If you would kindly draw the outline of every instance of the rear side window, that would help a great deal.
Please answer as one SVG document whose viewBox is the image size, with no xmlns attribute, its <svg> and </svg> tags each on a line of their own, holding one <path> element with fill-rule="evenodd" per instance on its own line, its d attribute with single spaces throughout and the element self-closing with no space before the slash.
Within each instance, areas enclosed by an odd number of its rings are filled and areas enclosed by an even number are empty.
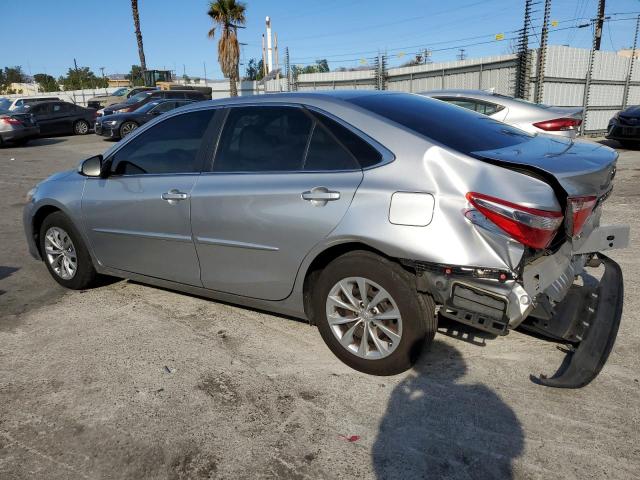
<svg viewBox="0 0 640 480">
<path fill-rule="evenodd" d="M 505 108 L 501 105 L 479 100 L 465 98 L 451 97 L 433 97 L 441 100 L 486 115 L 491 115 Z"/>
<path fill-rule="evenodd" d="M 359 168 L 355 159 L 334 137 L 331 133 L 320 124 L 316 122 L 312 134 L 304 166 L 304 170 L 318 171 L 333 170 L 351 170 Z"/>
<path fill-rule="evenodd" d="M 454 107 L 446 103 L 418 95 L 394 93 L 386 94 L 358 96 L 347 100 L 354 104 L 397 123 L 427 138 L 466 154 L 479 151 L 503 148 L 519 144 L 529 140 L 533 136 L 521 130 L 472 111 Z"/>
<path fill-rule="evenodd" d="M 368 143 L 363 139 L 342 125 L 326 116 L 316 112 L 312 112 L 315 117 L 348 149 L 355 158 L 361 168 L 367 168 L 382 162 L 382 154 L 375 148 Z"/>
<path fill-rule="evenodd" d="M 300 170 L 303 164 L 306 148 L 313 122 L 300 108 L 262 106 L 264 107 L 234 107 L 229 110 L 213 166 L 213 172 L 263 172 Z"/>
<path fill-rule="evenodd" d="M 111 171 L 117 175 L 154 174 L 187 173 L 200 172 L 199 152 L 204 134 L 216 110 L 211 109 L 187 113 L 169 118 L 135 137 L 111 157 L 112 164 Z"/>
</svg>

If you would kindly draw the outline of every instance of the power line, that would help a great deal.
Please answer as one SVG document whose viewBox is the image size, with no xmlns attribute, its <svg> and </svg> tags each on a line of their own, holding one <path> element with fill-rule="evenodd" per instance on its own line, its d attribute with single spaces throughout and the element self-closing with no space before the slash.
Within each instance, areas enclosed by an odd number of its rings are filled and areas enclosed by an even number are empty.
<svg viewBox="0 0 640 480">
<path fill-rule="evenodd" d="M 454 45 L 446 47 L 433 49 L 429 48 L 430 52 L 441 52 L 483 45 L 492 44 L 505 41 L 519 39 L 519 36 L 511 36 L 499 41 L 494 38 L 492 40 Z M 315 60 L 321 58 L 329 60 L 333 63 L 353 63 L 358 61 L 363 57 L 338 60 L 334 60 L 338 55 L 342 56 L 347 54 L 338 54 L 334 55 L 317 55 L 313 57 L 297 57 L 291 59 L 292 63 L 305 63 L 300 61 L 306 59 L 311 59 Z M 549 31 L 549 34 L 554 34 L 563 31 L 573 29 L 580 29 L 591 26 L 591 22 L 574 26 L 573 25 L 554 29 Z M 410 50 L 416 48 L 424 48 L 424 44 L 418 45 L 399 47 L 395 49 L 390 49 L 389 52 L 401 50 Z M 615 22 L 632 20 L 636 20 L 636 17 L 624 17 L 626 18 L 609 19 L 605 19 L 605 22 Z M 363 52 L 351 52 L 352 55 L 362 54 L 364 56 L 371 51 Z M 445 42 L 448 43 L 461 41 L 464 39 L 456 39 Z M 408 54 L 418 53 L 420 51 L 407 51 Z M 484 38 L 495 35 L 487 34 L 480 37 Z M 507 33 L 517 33 L 521 30 L 515 30 Z M 533 36 L 533 34 L 528 34 L 527 38 Z M 429 45 L 433 45 L 431 42 Z"/>
</svg>

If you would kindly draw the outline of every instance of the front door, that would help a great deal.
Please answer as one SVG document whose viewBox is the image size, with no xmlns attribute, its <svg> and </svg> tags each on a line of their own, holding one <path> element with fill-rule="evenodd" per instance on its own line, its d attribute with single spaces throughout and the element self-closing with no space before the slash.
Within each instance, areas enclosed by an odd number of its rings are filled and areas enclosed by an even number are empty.
<svg viewBox="0 0 640 480">
<path fill-rule="evenodd" d="M 203 110 L 170 117 L 135 136 L 106 160 L 110 167 L 108 178 L 88 179 L 82 201 L 82 210 L 88 234 L 98 260 L 107 267 L 197 286 L 201 286 L 199 264 L 191 233 L 190 208 L 192 190 L 200 173 L 204 153 L 203 138 L 213 115 L 214 110 Z"/>
<path fill-rule="evenodd" d="M 299 266 L 309 251 L 337 226 L 344 215 L 363 176 L 361 168 L 355 159 L 326 128 L 299 106 L 266 106 L 230 107 L 211 172 L 201 175 L 192 193 L 192 228 L 200 261 L 203 286 L 216 290 L 256 298 L 275 300 L 286 298 L 292 289 Z"/>
</svg>

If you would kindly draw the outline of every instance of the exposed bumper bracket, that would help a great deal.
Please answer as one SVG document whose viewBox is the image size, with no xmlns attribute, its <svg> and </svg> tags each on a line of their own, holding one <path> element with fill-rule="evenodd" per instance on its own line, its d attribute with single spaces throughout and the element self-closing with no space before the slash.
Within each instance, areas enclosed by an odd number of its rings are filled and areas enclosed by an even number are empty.
<svg viewBox="0 0 640 480">
<path fill-rule="evenodd" d="M 623 310 L 623 277 L 621 269 L 617 263 L 604 255 L 598 254 L 604 265 L 605 269 L 604 273 L 595 292 L 597 296 L 597 306 L 584 317 L 578 320 L 587 326 L 581 340 L 576 347 L 567 350 L 567 355 L 557 372 L 551 378 L 544 375 L 530 377 L 534 383 L 547 386 L 561 388 L 580 388 L 586 386 L 598 375 L 608 358 L 616 338 Z"/>
</svg>

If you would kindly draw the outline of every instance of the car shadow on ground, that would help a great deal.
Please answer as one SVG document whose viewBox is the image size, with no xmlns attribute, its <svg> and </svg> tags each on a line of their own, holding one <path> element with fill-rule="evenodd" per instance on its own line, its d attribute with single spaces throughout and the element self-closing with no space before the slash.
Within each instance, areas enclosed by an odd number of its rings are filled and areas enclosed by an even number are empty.
<svg viewBox="0 0 640 480">
<path fill-rule="evenodd" d="M 448 478 L 508 479 L 513 477 L 512 461 L 522 454 L 524 445 L 524 431 L 513 410 L 494 392 L 483 384 L 459 383 L 466 371 L 466 363 L 457 349 L 436 339 L 429 351 L 424 354 L 407 377 L 395 387 L 391 395 L 372 450 L 372 460 L 377 479 L 401 478 L 405 480 L 431 478 L 435 479 Z"/>
<path fill-rule="evenodd" d="M 21 269 L 17 267 L 15 267 L 1 266 L 0 264 L 0 280 L 1 280 L 8 277 L 17 271 Z M 4 290 L 0 289 L 0 296 L 1 296 L 6 293 L 6 290 Z"/>
<path fill-rule="evenodd" d="M 29 141 L 24 147 L 27 148 L 31 147 L 44 146 L 56 144 L 64 142 L 67 140 L 65 137 L 47 137 L 45 138 L 36 138 Z"/>
</svg>

